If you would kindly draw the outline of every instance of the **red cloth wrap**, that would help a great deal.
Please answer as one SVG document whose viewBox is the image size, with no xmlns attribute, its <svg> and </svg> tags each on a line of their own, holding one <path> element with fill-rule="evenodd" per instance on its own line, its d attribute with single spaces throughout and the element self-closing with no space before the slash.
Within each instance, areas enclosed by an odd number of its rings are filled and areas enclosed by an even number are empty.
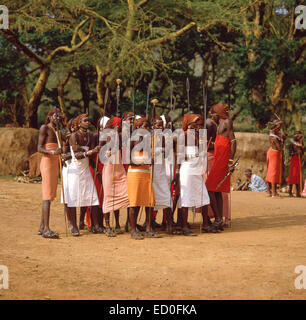
<svg viewBox="0 0 306 320">
<path fill-rule="evenodd" d="M 95 183 L 95 185 L 99 199 L 99 207 L 102 208 L 103 202 L 103 188 L 101 186 L 101 184 L 98 177 L 96 175 L 94 183 Z M 87 207 L 86 214 L 86 223 L 89 228 L 91 224 L 90 217 L 90 208 L 92 207 Z M 103 162 L 102 164 L 99 160 L 98 165 L 98 171 L 101 175 L 102 177 L 103 166 Z M 90 168 L 90 169 L 93 179 L 94 177 L 94 170 L 91 165 Z M 101 187 L 102 189 L 101 191 Z M 96 161 L 96 158 L 95 159 Z"/>
<path fill-rule="evenodd" d="M 282 171 L 281 173 L 282 167 L 282 153 L 279 151 L 273 150 L 271 146 L 268 150 L 267 155 L 267 167 L 266 182 L 273 183 L 281 183 L 281 177 Z"/>
<path fill-rule="evenodd" d="M 229 138 L 217 134 L 214 146 L 214 159 L 212 165 L 211 170 L 206 181 L 206 186 L 208 191 L 230 193 L 230 176 L 223 182 L 221 186 L 217 189 L 218 184 L 220 183 L 229 171 L 228 167 L 231 151 L 231 142 Z"/>
<path fill-rule="evenodd" d="M 288 184 L 300 184 L 301 182 L 301 160 L 298 155 L 293 155 L 290 160 L 290 170 L 288 180 Z"/>
</svg>

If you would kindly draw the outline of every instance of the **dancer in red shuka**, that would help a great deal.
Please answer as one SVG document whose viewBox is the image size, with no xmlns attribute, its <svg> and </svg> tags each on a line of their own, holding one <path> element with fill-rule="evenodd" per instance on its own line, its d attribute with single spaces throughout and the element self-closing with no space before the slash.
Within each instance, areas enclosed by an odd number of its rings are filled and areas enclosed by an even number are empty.
<svg viewBox="0 0 306 320">
<path fill-rule="evenodd" d="M 290 170 L 288 179 L 289 189 L 289 197 L 293 197 L 292 191 L 292 187 L 295 183 L 296 187 L 296 197 L 301 197 L 302 179 L 302 162 L 304 151 L 304 149 L 303 136 L 301 131 L 296 131 L 292 140 L 289 146 L 290 162 Z"/>
<path fill-rule="evenodd" d="M 267 188 L 267 192 L 269 197 L 281 197 L 277 192 L 277 184 L 281 184 L 282 178 L 282 152 L 286 136 L 281 134 L 282 121 L 277 119 L 270 123 L 271 127 L 269 135 L 270 143 L 270 147 L 267 153 L 267 172 L 266 176 Z"/>
<path fill-rule="evenodd" d="M 210 204 L 215 216 L 215 220 L 213 224 L 213 227 L 218 230 L 223 230 L 223 222 L 222 215 L 223 207 L 222 192 L 230 193 L 230 176 L 218 187 L 219 184 L 230 170 L 236 150 L 236 141 L 233 129 L 233 123 L 229 116 L 229 108 L 227 104 L 218 103 L 212 107 L 212 113 L 216 113 L 219 117 L 216 139 L 214 143 L 214 160 L 210 172 L 206 181 L 206 185 L 210 198 Z M 212 232 L 207 227 L 209 222 L 203 221 L 203 232 Z"/>
</svg>

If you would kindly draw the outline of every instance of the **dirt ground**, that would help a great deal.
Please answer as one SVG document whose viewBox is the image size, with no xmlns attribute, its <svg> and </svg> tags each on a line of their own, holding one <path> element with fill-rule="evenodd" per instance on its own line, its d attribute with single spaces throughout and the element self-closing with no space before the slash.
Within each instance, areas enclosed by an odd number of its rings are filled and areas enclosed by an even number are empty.
<svg viewBox="0 0 306 320">
<path fill-rule="evenodd" d="M 36 234 L 40 220 L 41 210 L 41 185 L 17 183 L 10 178 L 0 178 L 0 265 L 6 265 L 9 270 L 9 289 L 0 291 L 0 299 L 159 299 L 306 299 L 306 289 L 295 289 L 294 280 L 298 275 L 294 273 L 296 265 L 306 265 L 306 199 L 285 198 L 278 200 L 267 198 L 262 194 L 247 192 L 232 192 L 232 227 L 219 234 L 199 234 L 200 217 L 190 213 L 189 220 L 198 236 L 192 237 L 163 235 L 161 239 L 132 240 L 127 233 L 110 239 L 100 234 L 96 235 L 84 230 L 78 239 L 71 236 L 66 237 L 63 208 L 58 199 L 51 206 L 51 228 L 60 233 L 61 240 L 44 239 Z M 123 227 L 126 217 L 126 211 L 122 210 L 121 220 Z"/>
</svg>

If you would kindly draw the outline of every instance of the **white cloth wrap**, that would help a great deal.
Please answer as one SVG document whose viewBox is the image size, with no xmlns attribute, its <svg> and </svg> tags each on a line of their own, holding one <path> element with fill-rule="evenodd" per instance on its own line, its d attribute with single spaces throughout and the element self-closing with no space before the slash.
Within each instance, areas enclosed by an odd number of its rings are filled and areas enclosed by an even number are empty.
<svg viewBox="0 0 306 320">
<path fill-rule="evenodd" d="M 71 163 L 71 160 L 66 160 L 65 163 L 67 165 L 62 167 L 62 172 L 63 186 L 64 194 L 65 204 L 69 203 L 68 202 L 69 196 L 68 184 L 69 176 L 68 178 L 69 171 L 69 167 Z M 61 203 L 63 203 L 63 192 L 61 192 Z"/>
<path fill-rule="evenodd" d="M 209 196 L 204 182 L 203 176 L 203 171 L 205 168 L 207 154 L 204 155 L 203 164 L 205 165 L 199 165 L 199 161 L 203 161 L 198 157 L 191 158 L 181 164 L 180 171 L 180 198 L 178 202 L 178 207 L 198 208 L 209 204 L 210 202 Z M 186 146 L 186 154 L 191 157 L 196 155 L 196 151 L 194 146 Z"/>
<path fill-rule="evenodd" d="M 68 168 L 68 188 L 67 207 L 83 207 L 99 205 L 98 197 L 95 185 L 90 171 L 89 164 L 89 159 L 88 157 L 78 160 L 75 157 L 72 147 L 70 147 L 71 151 L 72 157 L 71 163 Z M 87 146 L 81 146 L 84 150 L 88 151 L 89 147 Z"/>
<path fill-rule="evenodd" d="M 154 192 L 155 198 L 155 210 L 157 210 L 165 208 L 172 208 L 171 187 L 171 181 L 172 181 L 168 175 L 167 177 L 166 170 L 166 163 L 164 157 L 162 157 L 162 163 L 160 164 L 154 164 L 153 185 Z M 162 148 L 156 148 L 156 152 L 162 152 Z"/>
</svg>

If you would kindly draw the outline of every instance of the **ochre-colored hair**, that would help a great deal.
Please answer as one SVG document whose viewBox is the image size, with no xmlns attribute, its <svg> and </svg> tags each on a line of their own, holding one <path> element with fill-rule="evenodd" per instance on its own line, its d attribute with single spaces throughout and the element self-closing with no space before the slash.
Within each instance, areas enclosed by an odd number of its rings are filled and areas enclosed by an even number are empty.
<svg viewBox="0 0 306 320">
<path fill-rule="evenodd" d="M 81 114 L 76 117 L 75 120 L 75 125 L 76 129 L 79 129 L 80 124 L 83 118 L 88 117 L 88 115 L 86 112 L 85 114 Z"/>
<path fill-rule="evenodd" d="M 191 124 L 196 122 L 200 124 L 204 124 L 203 117 L 202 115 L 198 114 L 192 114 L 188 113 L 190 114 L 185 114 L 182 120 L 182 127 L 183 131 L 187 131 L 188 126 Z"/>
<path fill-rule="evenodd" d="M 46 117 L 45 124 L 48 125 L 46 124 L 50 123 L 50 118 L 56 111 L 56 109 L 54 108 L 52 109 L 48 112 L 48 113 Z M 60 113 L 61 113 L 61 111 L 58 107 L 57 109 L 57 112 Z"/>
<path fill-rule="evenodd" d="M 136 129 L 140 128 L 143 124 L 143 123 L 147 122 L 149 125 L 149 121 L 146 117 L 142 117 L 138 119 L 135 119 L 134 124 L 134 129 Z"/>
<path fill-rule="evenodd" d="M 229 119 L 229 115 L 228 110 L 229 112 L 229 106 L 227 104 L 219 103 L 217 104 L 216 104 L 211 107 L 211 111 L 212 113 L 216 113 L 221 119 Z"/>
</svg>

